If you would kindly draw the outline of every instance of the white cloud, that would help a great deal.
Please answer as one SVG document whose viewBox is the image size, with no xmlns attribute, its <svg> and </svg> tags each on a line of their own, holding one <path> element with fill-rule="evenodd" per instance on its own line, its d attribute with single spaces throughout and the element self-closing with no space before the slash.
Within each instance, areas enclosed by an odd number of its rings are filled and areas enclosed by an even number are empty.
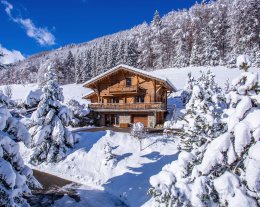
<svg viewBox="0 0 260 207">
<path fill-rule="evenodd" d="M 5 11 L 7 14 L 11 19 L 11 20 L 20 25 L 25 29 L 28 36 L 36 40 L 40 45 L 45 46 L 50 45 L 54 45 L 55 43 L 55 38 L 53 34 L 46 28 L 42 28 L 38 27 L 35 26 L 31 19 L 25 19 L 18 17 L 20 18 L 15 17 L 12 15 L 13 5 L 8 2 L 9 1 L 3 0 L 1 2 L 5 7 Z"/>
<path fill-rule="evenodd" d="M 21 60 L 25 59 L 23 55 L 22 55 L 20 51 L 14 50 L 9 50 L 5 48 L 0 44 L 0 52 L 5 56 L 1 57 L 0 58 L 0 63 L 5 64 L 9 64 L 14 63 Z"/>
</svg>

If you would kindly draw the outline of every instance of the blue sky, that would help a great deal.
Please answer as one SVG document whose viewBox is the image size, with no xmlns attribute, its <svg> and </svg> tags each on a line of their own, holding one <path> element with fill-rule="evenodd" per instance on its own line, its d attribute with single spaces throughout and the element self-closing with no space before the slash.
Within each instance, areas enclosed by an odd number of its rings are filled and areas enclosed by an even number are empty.
<svg viewBox="0 0 260 207">
<path fill-rule="evenodd" d="M 156 9 L 157 9 L 162 16 L 170 11 L 184 8 L 188 8 L 194 4 L 196 0 L 6 0 L 0 0 L 0 20 L 1 24 L 0 35 L 0 44 L 4 47 L 10 50 L 17 50 L 26 56 L 45 50 L 48 50 L 72 43 L 81 43 L 104 35 L 113 33 L 130 28 L 145 21 L 150 22 Z"/>
</svg>

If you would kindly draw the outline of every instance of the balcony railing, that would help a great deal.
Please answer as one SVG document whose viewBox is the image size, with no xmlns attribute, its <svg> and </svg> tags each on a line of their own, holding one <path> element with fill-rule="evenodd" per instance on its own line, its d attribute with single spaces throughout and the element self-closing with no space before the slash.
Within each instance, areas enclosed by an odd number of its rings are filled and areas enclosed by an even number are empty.
<svg viewBox="0 0 260 207">
<path fill-rule="evenodd" d="M 112 87 L 108 89 L 110 91 L 108 92 L 112 94 L 115 93 L 123 93 L 121 92 L 130 93 L 137 93 L 138 91 L 138 86 L 136 85 L 132 85 L 134 86 L 128 86 L 116 87 Z"/>
<path fill-rule="evenodd" d="M 88 105 L 90 109 L 95 110 L 93 111 L 98 111 L 115 110 L 126 110 L 124 111 L 131 110 L 166 110 L 166 106 L 164 103 L 158 102 L 154 102 L 152 103 L 92 103 Z"/>
</svg>

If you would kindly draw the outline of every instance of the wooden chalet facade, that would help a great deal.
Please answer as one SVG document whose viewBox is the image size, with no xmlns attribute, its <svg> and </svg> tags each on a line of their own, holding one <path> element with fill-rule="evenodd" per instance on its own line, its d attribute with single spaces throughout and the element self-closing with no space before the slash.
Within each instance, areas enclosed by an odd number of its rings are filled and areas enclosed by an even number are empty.
<svg viewBox="0 0 260 207">
<path fill-rule="evenodd" d="M 147 127 L 153 128 L 159 124 L 163 124 L 166 110 L 167 112 L 167 98 L 168 94 L 176 90 L 175 88 L 167 79 L 155 76 L 147 72 L 125 65 L 119 65 L 92 79 L 82 85 L 87 88 L 91 88 L 93 92 L 82 97 L 91 101 L 89 108 L 98 114 L 101 127 L 102 126 L 109 126 L 128 127 L 130 123 L 141 122 Z"/>
</svg>

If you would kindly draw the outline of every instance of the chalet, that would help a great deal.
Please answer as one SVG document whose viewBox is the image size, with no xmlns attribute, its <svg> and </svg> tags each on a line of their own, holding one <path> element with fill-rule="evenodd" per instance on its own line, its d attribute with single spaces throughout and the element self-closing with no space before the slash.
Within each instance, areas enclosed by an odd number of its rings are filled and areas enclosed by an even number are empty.
<svg viewBox="0 0 260 207">
<path fill-rule="evenodd" d="M 167 107 L 167 99 L 168 95 L 177 89 L 165 78 L 153 75 L 151 73 L 125 65 L 119 65 L 84 83 L 84 87 L 92 89 L 93 92 L 82 97 L 91 101 L 89 108 L 98 114 L 100 118 L 100 126 L 111 126 L 128 127 L 130 123 L 141 122 L 147 127 L 153 128 L 159 124 L 163 124 Z"/>
</svg>

